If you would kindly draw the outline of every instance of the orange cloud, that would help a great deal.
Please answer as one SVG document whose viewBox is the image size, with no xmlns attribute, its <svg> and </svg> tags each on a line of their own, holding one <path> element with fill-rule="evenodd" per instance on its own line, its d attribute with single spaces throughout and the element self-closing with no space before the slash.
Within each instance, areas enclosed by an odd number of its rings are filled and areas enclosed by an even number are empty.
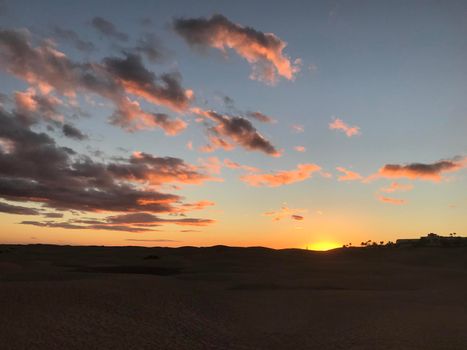
<svg viewBox="0 0 467 350">
<path fill-rule="evenodd" d="M 333 122 L 329 123 L 329 128 L 332 130 L 340 130 L 344 132 L 348 137 L 351 137 L 360 134 L 360 127 L 356 126 L 351 127 L 348 125 L 342 120 L 338 118 L 334 118 Z"/>
<path fill-rule="evenodd" d="M 385 188 L 381 188 L 381 191 L 387 193 L 392 193 L 398 191 L 409 191 L 413 189 L 413 185 L 411 184 L 401 184 L 397 182 L 392 182 L 391 185 Z"/>
<path fill-rule="evenodd" d="M 29 89 L 23 92 L 17 91 L 15 92 L 14 96 L 16 107 L 20 112 L 24 111 L 31 112 L 35 111 L 37 108 L 37 103 L 34 98 L 35 92 L 34 88 L 29 88 Z"/>
<path fill-rule="evenodd" d="M 341 175 L 338 177 L 338 181 L 353 181 L 362 179 L 362 177 L 359 173 L 351 171 L 343 167 L 337 167 L 336 169 L 340 172 L 344 174 L 345 175 Z"/>
<path fill-rule="evenodd" d="M 382 202 L 397 205 L 402 205 L 406 203 L 406 201 L 402 199 L 397 199 L 383 196 L 379 195 L 381 196 L 378 196 L 378 200 Z"/>
<path fill-rule="evenodd" d="M 241 177 L 242 181 L 252 186 L 259 186 L 276 187 L 288 184 L 302 181 L 311 177 L 313 172 L 319 171 L 321 168 L 317 165 L 309 163 L 304 164 L 299 164 L 296 169 L 290 170 L 279 171 L 274 173 L 252 174 L 248 174 Z"/>
<path fill-rule="evenodd" d="M 289 80 L 293 79 L 295 74 L 299 71 L 300 60 L 296 60 L 293 64 L 283 51 L 287 44 L 282 40 L 272 33 L 264 33 L 256 30 L 250 27 L 245 27 L 232 22 L 222 15 L 215 15 L 207 19 L 203 18 L 188 19 L 180 18 L 175 20 L 173 24 L 175 31 L 191 45 L 196 46 L 216 48 L 226 54 L 226 48 L 232 49 L 239 55 L 248 61 L 253 66 L 253 71 L 250 76 L 251 79 L 263 81 L 270 84 L 275 84 L 279 75 Z"/>
<path fill-rule="evenodd" d="M 250 172 L 259 172 L 260 170 L 258 168 L 245 165 L 242 165 L 238 163 L 234 162 L 229 159 L 224 159 L 224 165 L 229 168 L 232 169 L 241 169 Z"/>
<path fill-rule="evenodd" d="M 177 208 L 176 212 L 184 212 L 196 210 L 202 210 L 206 208 L 207 207 L 213 206 L 216 204 L 215 203 L 211 201 L 203 200 L 204 201 L 200 201 L 193 203 L 185 203 L 181 205 Z"/>
</svg>

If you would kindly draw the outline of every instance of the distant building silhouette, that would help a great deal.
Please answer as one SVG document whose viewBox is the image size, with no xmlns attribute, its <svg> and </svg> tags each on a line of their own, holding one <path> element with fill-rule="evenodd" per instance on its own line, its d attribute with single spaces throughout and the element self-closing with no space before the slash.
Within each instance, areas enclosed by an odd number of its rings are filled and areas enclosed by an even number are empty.
<svg viewBox="0 0 467 350">
<path fill-rule="evenodd" d="M 456 236 L 456 233 L 452 233 L 448 236 L 441 236 L 434 233 L 430 233 L 426 235 L 426 236 L 414 239 L 400 239 L 396 240 L 396 246 L 401 247 L 452 247 L 467 246 L 467 237 L 460 237 Z"/>
</svg>

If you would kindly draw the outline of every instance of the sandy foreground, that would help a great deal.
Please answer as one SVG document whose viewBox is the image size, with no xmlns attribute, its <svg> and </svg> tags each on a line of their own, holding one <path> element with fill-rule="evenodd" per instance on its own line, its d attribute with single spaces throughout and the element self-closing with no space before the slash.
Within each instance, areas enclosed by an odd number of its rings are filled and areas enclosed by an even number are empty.
<svg viewBox="0 0 467 350">
<path fill-rule="evenodd" d="M 77 247 L 40 245 L 22 246 L 0 246 L 0 349 L 299 349 L 444 349 L 467 349 L 467 248 L 403 248 L 346 249 L 323 253 L 298 250 L 273 250 L 261 248 L 233 248 L 225 247 L 199 248 Z"/>
</svg>

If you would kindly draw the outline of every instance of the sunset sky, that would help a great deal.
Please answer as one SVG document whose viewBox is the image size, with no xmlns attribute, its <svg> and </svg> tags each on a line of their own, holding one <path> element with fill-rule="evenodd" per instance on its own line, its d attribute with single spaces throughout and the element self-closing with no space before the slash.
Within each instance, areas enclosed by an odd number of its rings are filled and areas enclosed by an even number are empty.
<svg viewBox="0 0 467 350">
<path fill-rule="evenodd" d="M 325 248 L 351 242 L 417 237 L 429 232 L 466 234 L 467 226 L 467 1 L 80 1 L 0 1 L 0 243 L 32 243 L 165 246 L 216 245 Z"/>
</svg>

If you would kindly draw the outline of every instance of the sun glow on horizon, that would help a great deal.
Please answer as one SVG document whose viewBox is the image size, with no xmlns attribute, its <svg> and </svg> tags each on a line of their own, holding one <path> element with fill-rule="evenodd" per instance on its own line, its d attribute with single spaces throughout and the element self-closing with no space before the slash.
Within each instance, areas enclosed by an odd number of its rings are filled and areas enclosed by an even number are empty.
<svg viewBox="0 0 467 350">
<path fill-rule="evenodd" d="M 335 242 L 325 241 L 321 241 L 319 242 L 315 242 L 308 245 L 307 244 L 307 249 L 311 250 L 320 251 L 327 251 L 333 249 L 342 247 L 342 244 Z"/>
</svg>

